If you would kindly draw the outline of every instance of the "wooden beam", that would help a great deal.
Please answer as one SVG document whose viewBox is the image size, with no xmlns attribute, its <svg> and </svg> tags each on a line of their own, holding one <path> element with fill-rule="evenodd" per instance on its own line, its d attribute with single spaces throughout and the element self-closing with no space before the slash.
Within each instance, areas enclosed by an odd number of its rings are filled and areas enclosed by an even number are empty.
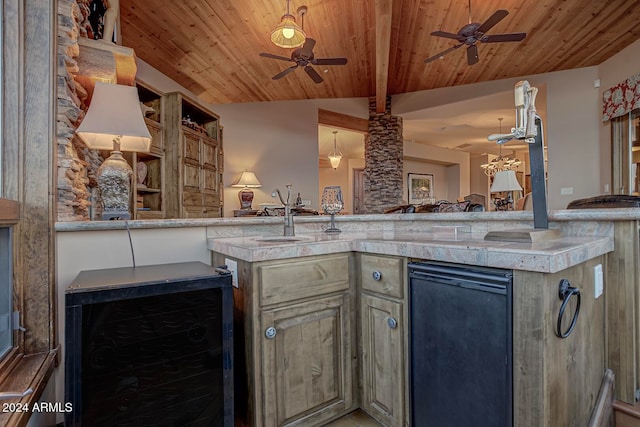
<svg viewBox="0 0 640 427">
<path fill-rule="evenodd" d="M 375 7 L 376 45 L 376 112 L 381 113 L 385 111 L 388 77 L 390 49 L 392 16 L 392 0 L 375 0 Z"/>
<path fill-rule="evenodd" d="M 335 112 L 322 109 L 318 109 L 318 125 L 324 125 L 338 128 L 363 133 L 367 133 L 369 123 L 367 119 L 357 117 Z"/>
</svg>

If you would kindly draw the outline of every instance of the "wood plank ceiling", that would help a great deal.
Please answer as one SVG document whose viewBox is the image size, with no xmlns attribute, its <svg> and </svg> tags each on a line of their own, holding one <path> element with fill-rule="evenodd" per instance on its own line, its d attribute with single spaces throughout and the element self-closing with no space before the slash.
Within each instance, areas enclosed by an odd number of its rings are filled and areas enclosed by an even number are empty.
<svg viewBox="0 0 640 427">
<path fill-rule="evenodd" d="M 314 52 L 316 58 L 346 57 L 350 60 L 345 66 L 314 66 L 325 82 L 315 84 L 303 70 L 298 69 L 279 80 L 270 78 L 293 64 L 259 56 L 260 51 L 288 57 L 292 51 L 274 46 L 270 41 L 270 33 L 286 10 L 286 0 L 120 0 L 122 44 L 133 48 L 139 57 L 209 103 L 231 103 L 301 99 L 376 96 L 379 105 L 387 94 L 395 94 L 598 65 L 640 38 L 640 1 L 616 0 L 471 0 L 471 17 L 473 22 L 482 22 L 498 9 L 507 9 L 510 14 L 487 33 L 527 32 L 527 37 L 522 42 L 479 44 L 479 63 L 468 66 L 464 47 L 428 64 L 423 60 L 456 44 L 454 40 L 430 36 L 431 31 L 440 30 L 455 33 L 469 21 L 469 0 L 291 0 L 292 13 L 303 4 L 309 8 L 303 23 L 308 36 L 318 40 Z"/>
</svg>

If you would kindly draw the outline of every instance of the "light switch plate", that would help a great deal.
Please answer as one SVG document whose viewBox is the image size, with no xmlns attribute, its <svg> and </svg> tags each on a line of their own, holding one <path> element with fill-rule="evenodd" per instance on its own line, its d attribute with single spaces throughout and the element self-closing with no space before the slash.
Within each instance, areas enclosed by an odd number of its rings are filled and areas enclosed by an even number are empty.
<svg viewBox="0 0 640 427">
<path fill-rule="evenodd" d="M 563 195 L 569 195 L 573 194 L 573 187 L 562 187 L 560 190 L 560 194 Z"/>
<path fill-rule="evenodd" d="M 237 271 L 237 261 L 226 258 L 225 259 L 225 264 L 232 275 L 232 286 L 239 288 L 238 278 Z"/>
<path fill-rule="evenodd" d="M 603 265 L 599 264 L 594 267 L 594 286 L 595 298 L 597 298 L 601 296 L 603 292 L 603 273 L 602 266 Z"/>
</svg>

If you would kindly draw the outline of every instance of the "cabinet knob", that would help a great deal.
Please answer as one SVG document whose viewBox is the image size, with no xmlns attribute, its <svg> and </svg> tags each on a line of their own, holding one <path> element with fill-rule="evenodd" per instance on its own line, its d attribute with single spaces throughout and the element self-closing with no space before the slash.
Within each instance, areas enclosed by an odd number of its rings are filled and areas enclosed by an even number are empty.
<svg viewBox="0 0 640 427">
<path fill-rule="evenodd" d="M 271 339 L 272 339 L 276 336 L 277 332 L 276 328 L 272 326 L 273 327 L 270 327 L 265 330 L 265 334 L 266 338 Z"/>
<path fill-rule="evenodd" d="M 398 325 L 397 321 L 395 318 L 391 317 L 389 317 L 387 321 L 389 328 L 394 329 L 396 329 Z"/>
<path fill-rule="evenodd" d="M 379 271 L 374 271 L 372 274 L 373 279 L 376 281 L 380 281 L 382 278 L 382 273 Z"/>
</svg>

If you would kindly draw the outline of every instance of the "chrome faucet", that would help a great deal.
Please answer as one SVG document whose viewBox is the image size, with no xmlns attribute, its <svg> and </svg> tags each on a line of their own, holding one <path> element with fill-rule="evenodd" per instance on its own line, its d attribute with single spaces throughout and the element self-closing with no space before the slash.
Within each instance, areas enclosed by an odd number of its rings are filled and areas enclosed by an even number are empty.
<svg viewBox="0 0 640 427">
<path fill-rule="evenodd" d="M 284 236 L 293 236 L 295 235 L 293 215 L 291 209 L 291 191 L 292 185 L 287 183 L 287 198 L 285 202 L 279 189 L 276 188 L 272 193 L 272 197 L 278 196 L 285 209 L 284 218 Z"/>
</svg>

